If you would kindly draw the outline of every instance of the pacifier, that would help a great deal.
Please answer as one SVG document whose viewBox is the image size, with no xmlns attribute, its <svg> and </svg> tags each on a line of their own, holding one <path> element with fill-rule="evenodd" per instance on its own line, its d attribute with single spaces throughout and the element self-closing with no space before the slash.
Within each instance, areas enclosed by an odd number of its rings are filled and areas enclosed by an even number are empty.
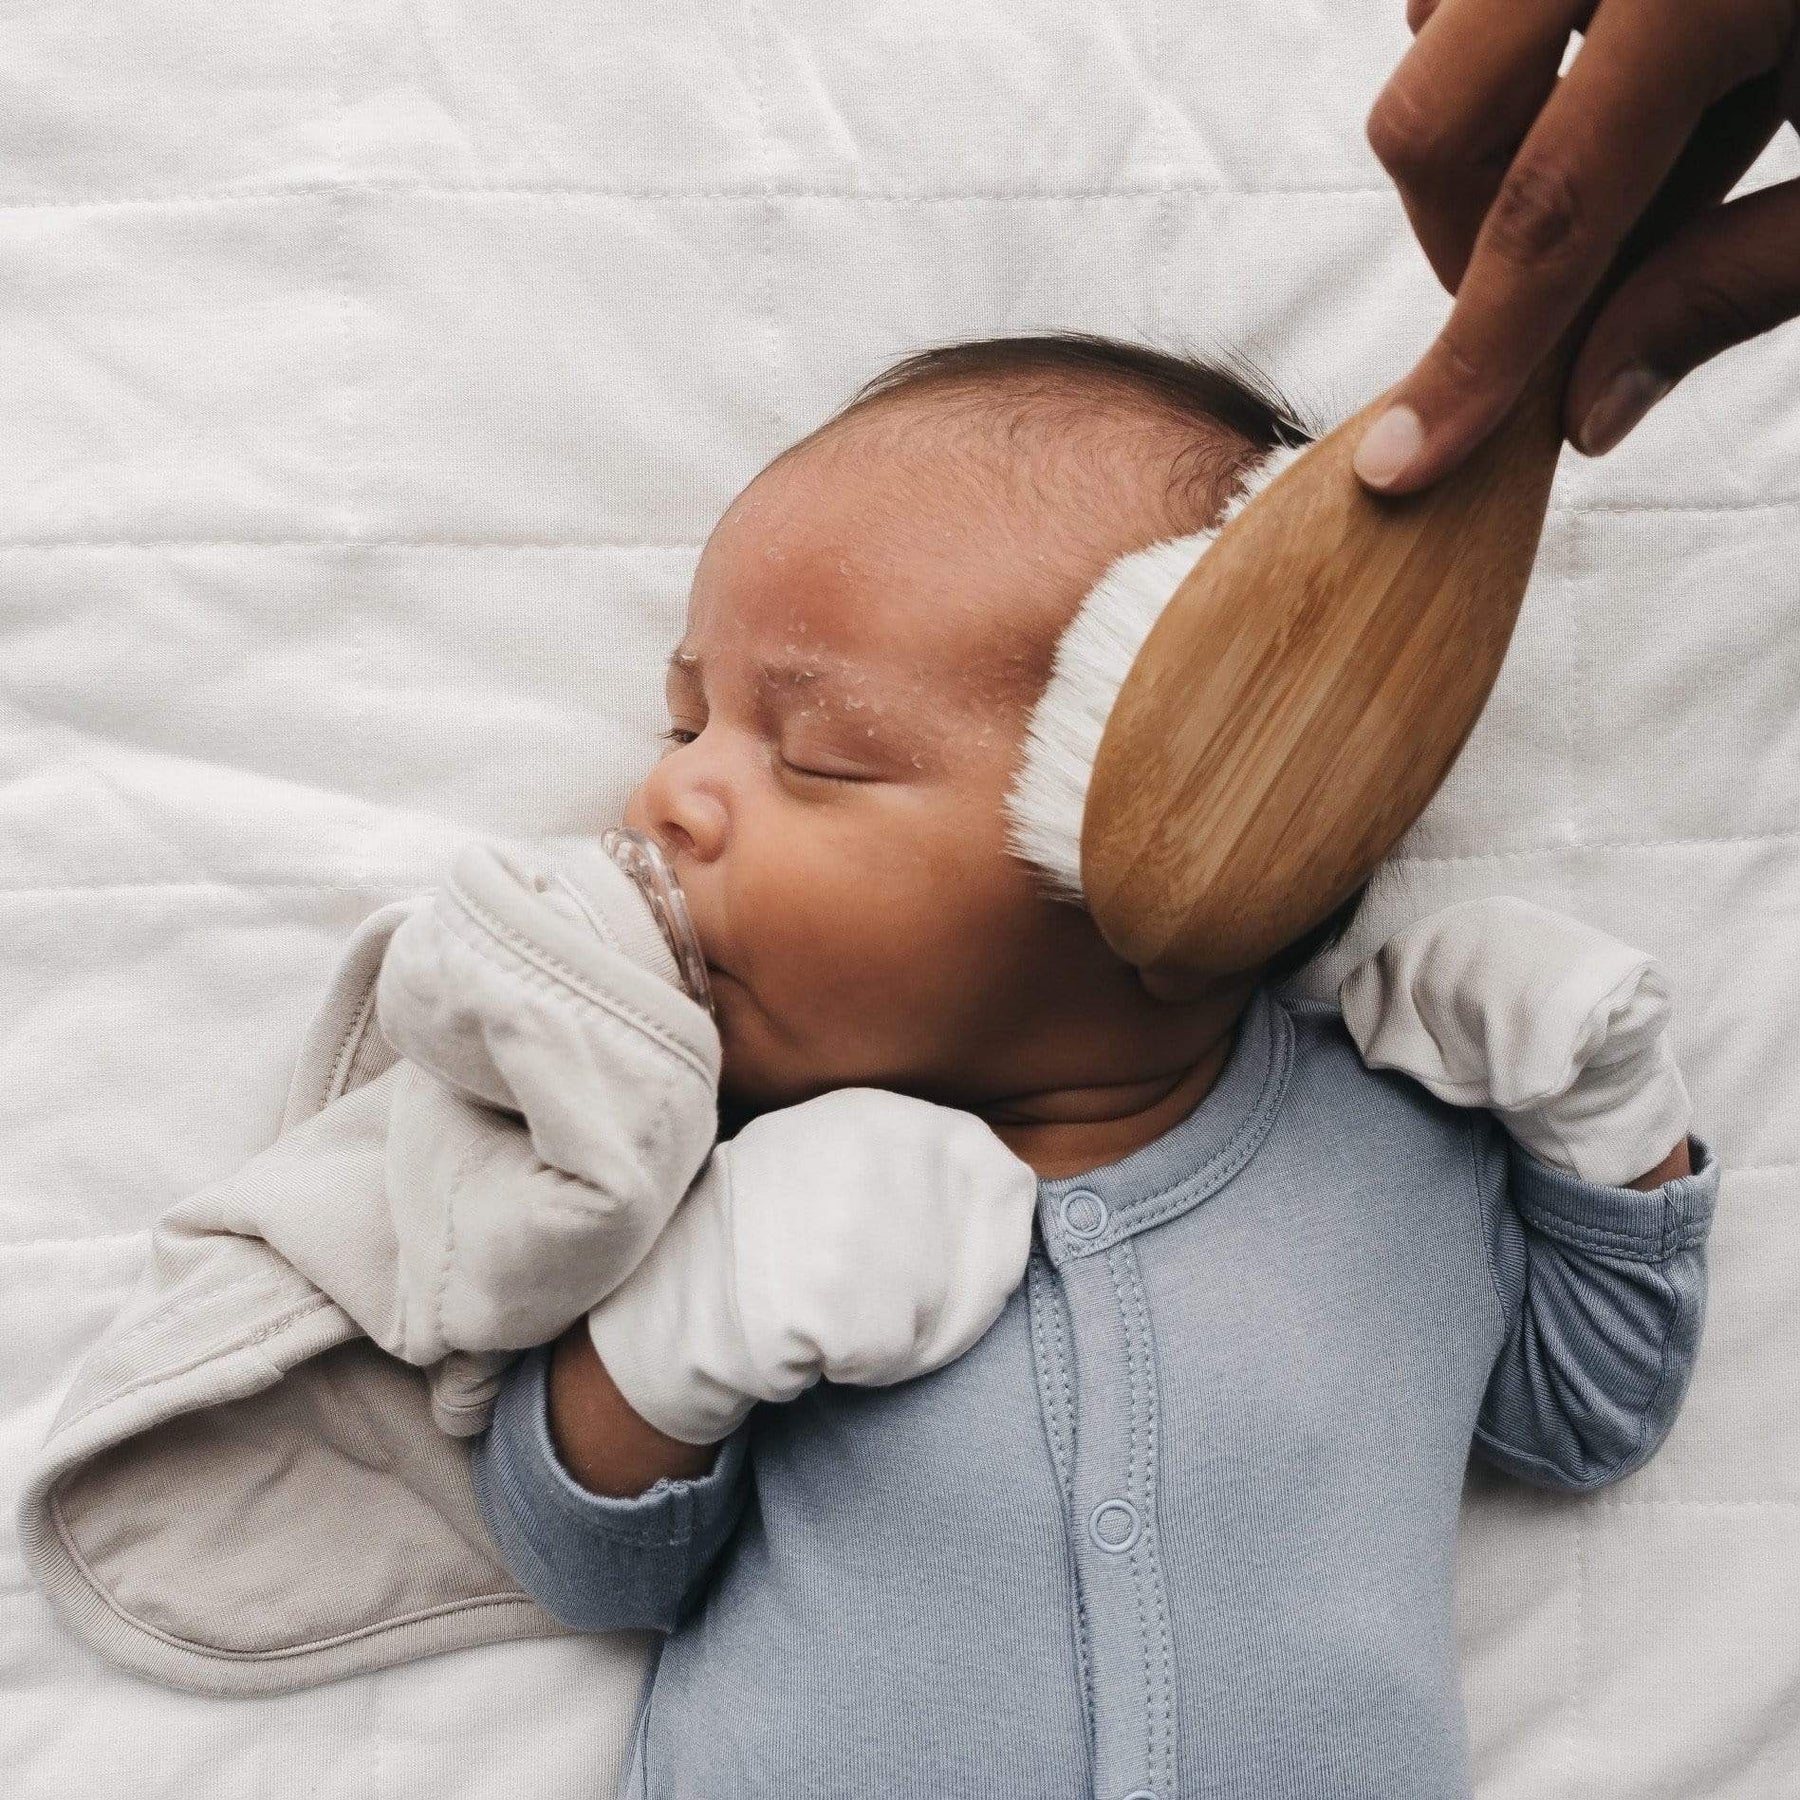
<svg viewBox="0 0 1800 1800">
<path fill-rule="evenodd" d="M 633 827 L 618 826 L 605 829 L 599 837 L 602 849 L 642 893 L 675 960 L 684 990 L 711 1014 L 715 1012 L 705 959 L 680 887 L 671 866 L 656 839 Z M 587 901 L 565 877 L 556 878 L 598 930 Z"/>
</svg>

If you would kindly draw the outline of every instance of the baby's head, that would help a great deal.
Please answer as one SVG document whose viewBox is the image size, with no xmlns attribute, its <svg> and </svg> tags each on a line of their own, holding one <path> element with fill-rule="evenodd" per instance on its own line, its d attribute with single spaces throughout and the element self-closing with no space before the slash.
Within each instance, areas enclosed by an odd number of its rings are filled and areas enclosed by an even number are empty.
<svg viewBox="0 0 1800 1800">
<path fill-rule="evenodd" d="M 1244 473 L 1271 447 L 1306 435 L 1277 400 L 1212 366 L 1105 340 L 1062 335 L 958 345 L 907 359 L 761 472 L 731 505 L 705 545 L 667 685 L 672 747 L 629 801 L 624 821 L 655 834 L 669 854 L 713 972 L 727 1103 L 753 1112 L 849 1085 L 881 1086 L 1002 1118 L 1040 1098 L 1048 1116 L 1103 1117 L 1108 1094 L 1135 1092 L 1189 1068 L 1262 981 L 1277 979 L 1340 932 L 1356 898 L 1259 975 L 1188 1003 L 1158 1002 L 1102 939 L 1086 911 L 1054 896 L 1008 848 L 1004 797 L 1018 769 L 1026 723 L 1049 678 L 1057 640 L 1091 586 L 1119 555 L 1214 523 Z"/>
</svg>

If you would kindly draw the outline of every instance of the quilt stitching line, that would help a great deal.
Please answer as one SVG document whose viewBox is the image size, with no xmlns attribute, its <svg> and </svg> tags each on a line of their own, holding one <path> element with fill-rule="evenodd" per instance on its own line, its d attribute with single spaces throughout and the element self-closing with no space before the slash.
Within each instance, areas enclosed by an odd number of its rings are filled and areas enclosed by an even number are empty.
<svg viewBox="0 0 1800 1800">
<path fill-rule="evenodd" d="M 780 436 L 790 436 L 783 407 L 786 391 L 783 375 L 782 343 L 776 308 L 776 276 L 779 217 L 774 176 L 774 135 L 768 107 L 767 69 L 772 33 L 758 27 L 764 23 L 761 8 L 751 4 L 745 11 L 745 27 L 750 47 L 750 80 L 757 125 L 761 233 L 757 253 L 757 283 L 753 306 L 762 326 L 770 379 L 768 415 Z"/>
<path fill-rule="evenodd" d="M 301 877 L 264 876 L 247 872 L 235 876 L 191 877 L 127 877 L 12 885 L 0 882 L 0 897 L 41 897 L 61 894 L 180 890 L 217 890 L 252 894 L 273 889 L 291 889 L 329 893 L 392 889 L 391 898 L 404 898 L 415 879 L 413 875 L 370 878 L 321 874 Z"/>
<path fill-rule="evenodd" d="M 1574 1520 L 1575 1545 L 1574 1622 L 1574 1665 L 1567 1698 L 1569 1721 L 1569 1758 L 1568 1773 L 1571 1796 L 1579 1796 L 1584 1791 L 1581 1779 L 1582 1749 L 1585 1721 L 1583 1683 L 1587 1680 L 1589 1660 L 1586 1641 L 1588 1618 L 1587 1591 L 1587 1534 L 1585 1518 L 1578 1512 Z"/>
<path fill-rule="evenodd" d="M 1800 1508 L 1800 1497 L 1760 1497 L 1733 1499 L 1711 1499 L 1681 1496 L 1647 1497 L 1632 1496 L 1623 1498 L 1596 1497 L 1591 1504 L 1603 1510 L 1622 1510 L 1638 1508 L 1682 1508 L 1696 1510 L 1726 1510 L 1789 1509 Z"/>
<path fill-rule="evenodd" d="M 71 550 L 254 550 L 265 549 L 385 551 L 460 551 L 505 553 L 642 551 L 693 554 L 704 548 L 705 539 L 592 536 L 566 536 L 554 538 L 314 535 L 281 537 L 173 535 L 0 539 L 0 554 L 41 554 Z M 1735 517 L 1745 515 L 1800 510 L 1800 493 L 1753 500 L 1637 501 L 1553 502 L 1548 515 L 1571 522 L 1593 517 L 1638 516 L 1649 518 Z"/>
<path fill-rule="evenodd" d="M 1448 853 L 1441 855 L 1420 854 L 1390 857 L 1391 862 L 1419 865 L 1518 860 L 1539 856 L 1580 852 L 1689 847 L 1713 849 L 1726 845 L 1752 845 L 1786 842 L 1800 844 L 1800 826 L 1791 829 L 1720 835 L 1658 838 L 1584 840 L 1578 843 L 1559 843 L 1483 852 Z"/>
<path fill-rule="evenodd" d="M 0 552 L 40 553 L 72 549 L 306 549 L 526 551 L 580 551 L 643 550 L 691 553 L 704 548 L 704 540 L 631 538 L 501 538 L 365 537 L 323 535 L 304 537 L 211 537 L 187 536 L 87 538 L 0 539 Z"/>
<path fill-rule="evenodd" d="M 901 205 L 1042 203 L 1156 199 L 1167 193 L 1207 197 L 1368 199 L 1392 206 L 1395 192 L 1386 183 L 1278 183 L 1247 185 L 1205 179 L 1173 180 L 1165 173 L 1163 180 L 1097 185 L 1072 184 L 1031 188 L 976 187 L 935 190 L 781 184 L 765 180 L 754 184 L 683 187 L 575 182 L 436 181 L 415 177 L 376 177 L 170 193 L 26 197 L 0 197 L 0 212 L 43 212 L 252 204 L 317 197 L 345 191 L 440 199 L 575 199 L 754 204 L 767 199 L 812 199 Z"/>
<path fill-rule="evenodd" d="M 1163 172 L 1150 235 L 1151 274 L 1150 306 L 1160 334 L 1166 338 L 1168 319 L 1163 297 L 1171 291 L 1170 273 L 1173 266 L 1177 229 L 1174 204 L 1175 189 L 1170 121 L 1174 106 L 1173 96 L 1157 77 L 1162 67 L 1162 16 L 1158 0 L 1147 0 L 1146 11 L 1149 30 L 1150 65 L 1147 73 L 1157 101 L 1153 116 L 1153 153 Z"/>
<path fill-rule="evenodd" d="M 1562 802 L 1563 828 L 1570 839 L 1576 838 L 1583 791 L 1581 771 L 1592 764 L 1584 762 L 1581 722 L 1585 715 L 1588 686 L 1583 661 L 1585 640 L 1580 607 L 1566 606 L 1561 610 L 1566 657 L 1562 673 L 1563 691 L 1559 736 L 1562 750 Z M 1564 537 L 1568 562 L 1565 574 L 1572 591 L 1580 592 L 1584 577 L 1589 574 L 1586 533 L 1575 520 Z"/>
</svg>

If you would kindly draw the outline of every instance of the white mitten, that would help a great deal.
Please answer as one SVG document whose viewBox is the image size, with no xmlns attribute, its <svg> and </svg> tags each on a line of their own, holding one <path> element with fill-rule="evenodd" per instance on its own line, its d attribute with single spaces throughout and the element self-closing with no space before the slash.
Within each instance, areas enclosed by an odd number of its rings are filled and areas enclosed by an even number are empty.
<svg viewBox="0 0 1800 1800">
<path fill-rule="evenodd" d="M 973 1114 L 883 1090 L 848 1087 L 759 1116 L 717 1150 L 643 1263 L 587 1318 L 594 1346 L 624 1398 L 645 1420 L 670 1437 L 696 1445 L 726 1438 L 758 1400 L 788 1401 L 822 1377 L 849 1385 L 887 1385 L 930 1371 L 960 1356 L 986 1332 L 1024 1276 L 1037 1191 L 1036 1175 Z"/>
<path fill-rule="evenodd" d="M 1338 995 L 1345 1022 L 1369 1067 L 1399 1069 L 1451 1104 L 1494 1110 L 1510 1134 L 1544 1162 L 1590 1182 L 1622 1186 L 1659 1164 L 1687 1134 L 1692 1107 L 1669 1041 L 1670 994 L 1661 969 L 1651 957 L 1576 919 L 1513 896 L 1499 895 L 1453 905 L 1404 928 L 1344 978 Z"/>
<path fill-rule="evenodd" d="M 386 947 L 376 991 L 380 1030 L 406 1061 L 396 1070 L 385 1145 L 385 1180 L 394 1244 L 395 1290 L 387 1317 L 361 1323 L 390 1352 L 424 1367 L 452 1353 L 510 1352 L 551 1339 L 614 1288 L 640 1261 L 693 1181 L 716 1137 L 720 1042 L 714 1021 L 679 987 L 677 967 L 640 891 L 595 844 L 559 851 L 554 866 L 518 850 L 478 842 L 460 852 L 443 887 L 402 922 Z M 444 1371 L 441 1424 L 458 1383 L 478 1405 L 497 1365 L 491 1360 Z"/>
</svg>

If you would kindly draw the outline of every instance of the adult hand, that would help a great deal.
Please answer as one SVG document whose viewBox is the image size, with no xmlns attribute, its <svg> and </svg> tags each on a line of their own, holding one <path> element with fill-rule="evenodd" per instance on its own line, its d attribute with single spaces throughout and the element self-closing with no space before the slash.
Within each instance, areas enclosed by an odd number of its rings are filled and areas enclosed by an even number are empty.
<svg viewBox="0 0 1800 1800">
<path fill-rule="evenodd" d="M 1420 490 L 1460 464 L 1499 422 L 1563 332 L 1591 309 L 1564 397 L 1564 435 L 1589 456 L 1609 451 L 1674 384 L 1700 363 L 1800 312 L 1800 182 L 1789 181 L 1724 204 L 1724 198 L 1783 122 L 1800 123 L 1800 0 L 1407 0 L 1415 41 L 1378 97 L 1367 126 L 1370 145 L 1395 181 L 1420 244 L 1456 303 L 1442 330 L 1359 444 L 1355 468 L 1367 485 L 1395 495 Z M 1568 73 L 1557 74 L 1572 33 L 1586 34 Z M 1598 299 L 1609 271 L 1618 284 Z"/>
</svg>

